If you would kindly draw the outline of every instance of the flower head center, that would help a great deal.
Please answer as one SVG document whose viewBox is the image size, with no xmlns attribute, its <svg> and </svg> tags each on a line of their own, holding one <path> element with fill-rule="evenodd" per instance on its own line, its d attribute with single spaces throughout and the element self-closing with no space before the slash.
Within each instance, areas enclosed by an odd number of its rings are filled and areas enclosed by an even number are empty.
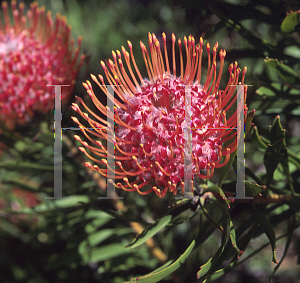
<svg viewBox="0 0 300 283">
<path fill-rule="evenodd" d="M 184 155 L 186 150 L 183 147 L 185 140 L 184 134 L 185 108 L 185 98 L 187 87 L 189 87 L 191 92 L 192 134 L 192 148 L 193 158 L 199 160 L 199 165 L 200 169 L 206 168 L 207 164 L 215 162 L 219 156 L 222 143 L 219 138 L 221 132 L 217 130 L 224 125 L 224 118 L 220 113 L 215 111 L 213 102 L 216 98 L 208 95 L 203 89 L 203 86 L 195 83 L 187 86 L 180 78 L 175 78 L 170 75 L 164 75 L 164 85 L 159 77 L 155 82 L 146 81 L 145 85 L 140 87 L 133 97 L 126 97 L 128 102 L 126 110 L 119 108 L 118 114 L 122 122 L 130 127 L 119 125 L 116 130 L 116 137 L 123 141 L 119 146 L 123 152 L 128 154 L 137 153 L 137 162 L 130 160 L 122 163 L 125 168 L 133 168 L 137 169 L 141 166 L 146 168 L 157 161 L 164 170 L 158 170 L 152 173 L 146 172 L 140 175 L 141 181 L 147 181 L 154 180 L 153 176 L 157 175 L 159 180 L 158 185 L 162 187 L 166 186 L 169 179 L 174 183 L 178 183 L 184 176 Z M 163 171 L 168 172 L 169 176 L 164 175 Z M 192 170 L 198 170 L 194 164 Z"/>
</svg>

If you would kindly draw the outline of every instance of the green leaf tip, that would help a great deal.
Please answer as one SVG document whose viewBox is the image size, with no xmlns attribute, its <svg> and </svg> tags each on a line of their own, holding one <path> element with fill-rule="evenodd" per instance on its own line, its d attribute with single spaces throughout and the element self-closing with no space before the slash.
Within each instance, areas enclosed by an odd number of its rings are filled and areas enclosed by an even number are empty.
<svg viewBox="0 0 300 283">
<path fill-rule="evenodd" d="M 286 16 L 282 22 L 280 27 L 282 32 L 286 33 L 290 33 L 294 31 L 295 27 L 300 23 L 300 10 L 296 11 L 292 11 L 292 10 L 289 12 L 287 12 Z"/>
</svg>

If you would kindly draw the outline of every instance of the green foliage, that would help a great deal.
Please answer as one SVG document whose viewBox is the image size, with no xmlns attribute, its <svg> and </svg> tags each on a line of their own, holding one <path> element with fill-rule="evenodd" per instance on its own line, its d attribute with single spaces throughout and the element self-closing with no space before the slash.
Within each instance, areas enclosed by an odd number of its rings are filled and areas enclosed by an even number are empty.
<svg viewBox="0 0 300 283">
<path fill-rule="evenodd" d="M 140 277 L 131 279 L 130 283 L 131 282 L 150 283 L 154 283 L 159 282 L 170 274 L 178 269 L 184 262 L 190 254 L 192 252 L 193 248 L 195 245 L 195 241 L 193 241 L 182 255 L 172 264 L 165 268 L 160 268 L 157 270 L 147 275 Z"/>
<path fill-rule="evenodd" d="M 291 84 L 298 83 L 299 83 L 299 77 L 295 71 L 291 68 L 281 62 L 277 62 L 279 61 L 276 59 L 274 59 L 266 58 L 265 61 L 266 64 L 276 71 L 279 76 L 285 81 Z"/>
<path fill-rule="evenodd" d="M 277 262 L 276 253 L 276 237 L 275 232 L 272 225 L 271 224 L 265 214 L 256 209 L 255 205 L 253 205 L 254 213 L 257 218 L 258 222 L 263 230 L 264 232 L 267 236 L 271 244 L 273 255 L 273 259 L 271 260 L 275 263 L 279 263 Z"/>
<path fill-rule="evenodd" d="M 300 23 L 300 15 L 299 11 L 289 11 L 291 12 L 287 12 L 287 14 L 285 18 L 284 19 L 281 24 L 281 28 L 282 32 L 286 33 L 290 33 L 294 31 L 295 27 Z"/>
<path fill-rule="evenodd" d="M 167 215 L 157 221 L 153 224 L 149 226 L 136 238 L 135 238 L 133 242 L 128 245 L 129 247 L 130 245 L 131 249 L 135 248 L 144 243 L 150 238 L 151 238 L 155 235 L 163 228 L 169 224 L 172 219 L 172 217 L 171 215 Z"/>
</svg>

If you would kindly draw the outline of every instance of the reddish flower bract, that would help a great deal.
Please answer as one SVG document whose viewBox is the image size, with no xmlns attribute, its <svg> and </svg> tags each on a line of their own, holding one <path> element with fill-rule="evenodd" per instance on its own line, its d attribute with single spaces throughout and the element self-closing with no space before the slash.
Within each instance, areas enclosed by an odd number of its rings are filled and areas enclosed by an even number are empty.
<svg viewBox="0 0 300 283">
<path fill-rule="evenodd" d="M 13 17 L 13 24 L 10 19 L 7 2 L 2 2 L 2 9 L 4 22 L 0 21 L 0 120 L 4 121 L 9 128 L 14 128 L 16 124 L 20 125 L 28 122 L 35 112 L 44 113 L 54 108 L 54 88 L 45 85 L 51 85 L 58 84 L 71 86 L 62 88 L 62 100 L 64 104 L 73 88 L 77 74 L 83 62 L 84 56 L 82 55 L 78 64 L 82 38 L 78 37 L 78 47 L 74 49 L 74 40 L 70 39 L 71 27 L 67 25 L 66 18 L 58 14 L 55 21 L 52 20 L 51 12 L 45 13 L 45 7 L 38 7 L 37 2 L 32 3 L 26 17 L 24 14 L 24 4 L 20 3 L 18 8 L 16 1 L 12 1 L 11 6 Z"/>
<path fill-rule="evenodd" d="M 191 182 L 188 186 L 193 187 L 193 180 L 196 175 L 203 179 L 211 178 L 215 169 L 223 166 L 228 163 L 231 153 L 236 150 L 236 134 L 237 118 L 236 112 L 228 118 L 227 112 L 236 102 L 237 96 L 236 92 L 237 84 L 244 85 L 244 80 L 246 68 L 242 71 L 242 77 L 239 83 L 239 76 L 241 71 L 236 63 L 229 66 L 230 78 L 224 91 L 218 89 L 222 74 L 226 52 L 222 49 L 219 54 L 220 60 L 220 66 L 217 71 L 217 56 L 218 42 L 213 48 L 212 59 L 210 52 L 210 44 L 206 46 L 208 57 L 208 70 L 203 86 L 201 82 L 201 70 L 203 47 L 202 37 L 197 45 L 193 36 L 184 37 L 186 64 L 183 63 L 182 41 L 178 39 L 180 66 L 180 78 L 176 74 L 175 34 L 172 35 L 172 73 L 170 67 L 165 34 L 161 35 L 165 46 L 162 53 L 159 42 L 154 34 L 149 34 L 148 39 L 150 47 L 149 51 L 141 41 L 140 45 L 148 75 L 148 80 L 142 77 L 134 58 L 132 44 L 128 41 L 129 53 L 122 46 L 122 52 L 125 59 L 124 65 L 120 51 L 112 52 L 113 60 L 109 59 L 106 63 L 101 62 L 106 78 L 122 102 L 112 97 L 106 88 L 103 77 L 91 75 L 92 79 L 115 105 L 114 113 L 115 129 L 115 158 L 116 162 L 115 179 L 121 179 L 125 183 L 114 183 L 116 187 L 129 191 L 136 191 L 141 194 L 147 194 L 153 191 L 161 198 L 169 191 L 174 194 L 185 189 L 184 179 L 185 165 L 184 158 L 186 153 L 184 132 L 185 110 L 185 93 L 188 85 L 191 91 L 192 151 L 192 167 L 187 169 L 192 173 Z M 73 104 L 73 109 L 87 121 L 92 129 L 84 128 L 77 118 L 73 117 L 74 121 L 81 127 L 84 134 L 93 146 L 84 141 L 77 135 L 75 137 L 84 147 L 78 148 L 95 162 L 108 166 L 106 159 L 107 149 L 100 141 L 93 138 L 106 140 L 110 130 L 106 121 L 91 111 L 81 99 L 77 99 L 93 117 L 81 111 L 77 104 Z M 106 107 L 100 103 L 93 91 L 92 84 L 88 81 L 83 84 L 95 105 L 103 114 L 107 115 Z M 87 162 L 86 166 L 109 178 L 106 170 Z M 233 139 L 230 145 L 223 147 L 224 143 Z M 85 148 L 89 149 L 94 155 L 89 154 Z"/>
</svg>

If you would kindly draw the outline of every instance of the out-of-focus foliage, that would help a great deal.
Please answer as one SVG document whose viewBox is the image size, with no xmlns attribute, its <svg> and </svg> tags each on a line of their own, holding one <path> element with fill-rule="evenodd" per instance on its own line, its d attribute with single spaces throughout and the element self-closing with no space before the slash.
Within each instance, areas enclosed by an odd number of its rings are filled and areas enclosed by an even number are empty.
<svg viewBox="0 0 300 283">
<path fill-rule="evenodd" d="M 300 204 L 300 80 L 300 53 L 299 24 L 286 22 L 286 12 L 300 10 L 298 1 L 268 0 L 194 1 L 190 0 L 152 1 L 122 0 L 118 1 L 74 0 L 37 1 L 54 13 L 59 12 L 66 15 L 74 36 L 82 35 L 84 52 L 88 55 L 85 66 L 79 76 L 71 103 L 76 95 L 82 97 L 88 105 L 90 100 L 81 84 L 91 73 L 104 75 L 99 62 L 111 57 L 111 50 L 120 49 L 129 39 L 132 43 L 137 64 L 142 67 L 143 59 L 139 47 L 139 40 L 146 41 L 148 32 L 154 32 L 158 35 L 165 31 L 170 41 L 172 31 L 179 37 L 190 34 L 196 37 L 203 36 L 205 43 L 218 41 L 220 48 L 227 50 L 225 66 L 237 60 L 240 67 L 247 66 L 248 104 L 250 110 L 255 109 L 254 126 L 245 138 L 246 180 L 245 184 L 246 196 L 254 196 L 254 200 L 234 201 L 229 200 L 236 192 L 236 164 L 234 153 L 228 166 L 218 172 L 211 180 L 196 189 L 202 197 L 196 196 L 182 200 L 169 196 L 159 200 L 155 194 L 143 196 L 116 190 L 122 200 L 97 199 L 106 196 L 104 180 L 83 166 L 86 157 L 78 151 L 73 135 L 79 132 L 64 130 L 62 135 L 63 157 L 63 200 L 44 199 L 53 196 L 53 114 L 36 117 L 30 125 L 17 128 L 14 133 L 2 128 L 0 151 L 0 282 L 212 282 L 267 282 L 270 275 L 275 282 L 299 282 L 300 244 L 299 218 Z M 70 106 L 63 109 L 62 127 L 75 127 L 70 117 L 74 115 Z M 99 91 L 98 96 L 105 102 L 105 96 Z M 230 73 L 224 72 L 225 78 Z"/>
</svg>

